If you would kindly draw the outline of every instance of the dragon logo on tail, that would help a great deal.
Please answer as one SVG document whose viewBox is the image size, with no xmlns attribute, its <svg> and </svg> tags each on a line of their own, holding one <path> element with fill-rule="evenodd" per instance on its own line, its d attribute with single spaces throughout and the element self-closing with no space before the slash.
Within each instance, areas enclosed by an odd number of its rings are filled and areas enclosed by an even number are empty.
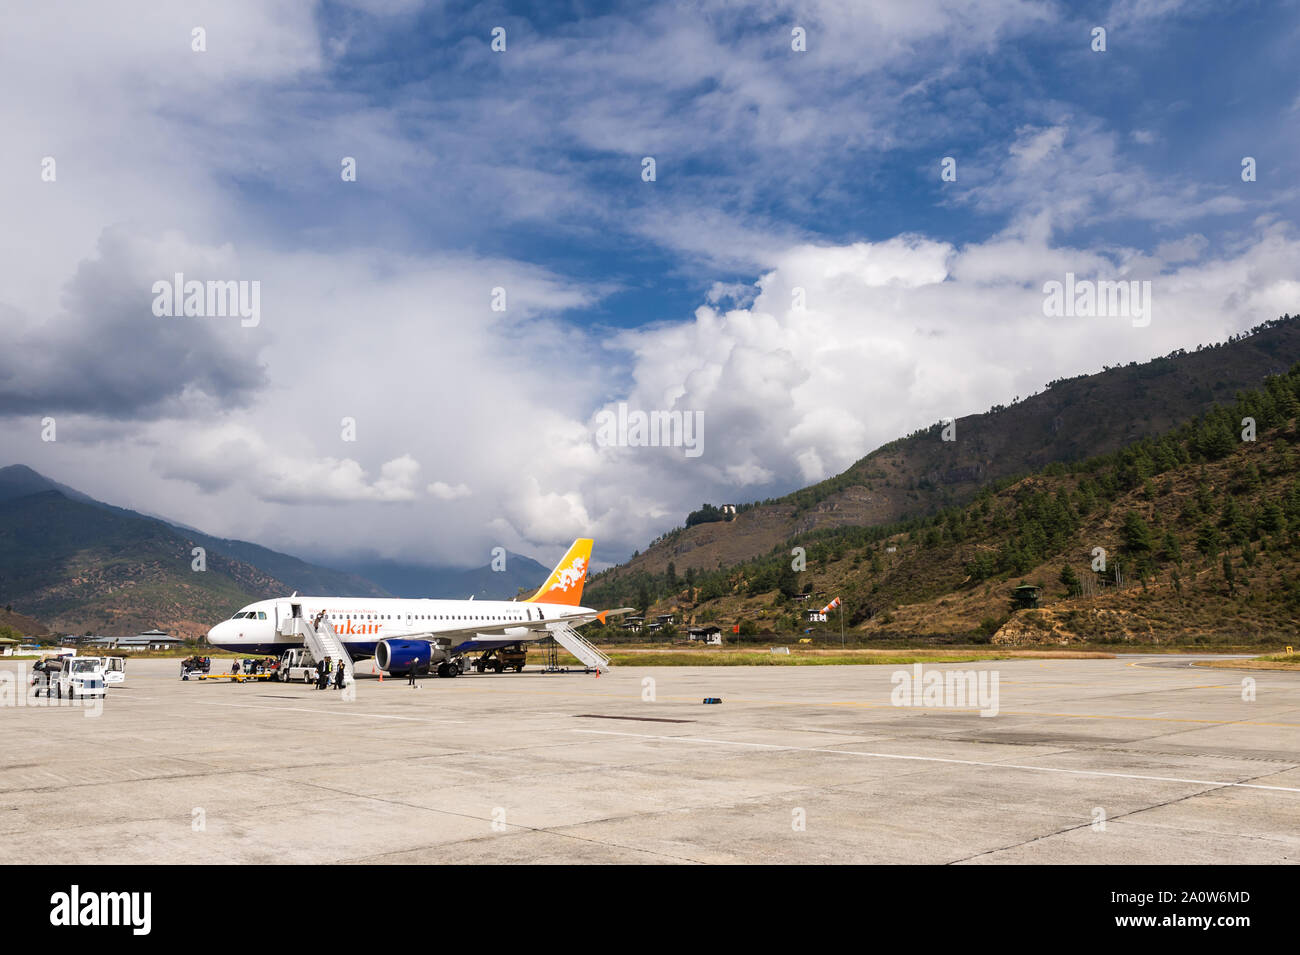
<svg viewBox="0 0 1300 955">
<path fill-rule="evenodd" d="M 555 587 L 566 592 L 585 578 L 586 570 L 586 560 L 581 556 L 577 556 L 569 566 L 559 572 Z"/>
</svg>

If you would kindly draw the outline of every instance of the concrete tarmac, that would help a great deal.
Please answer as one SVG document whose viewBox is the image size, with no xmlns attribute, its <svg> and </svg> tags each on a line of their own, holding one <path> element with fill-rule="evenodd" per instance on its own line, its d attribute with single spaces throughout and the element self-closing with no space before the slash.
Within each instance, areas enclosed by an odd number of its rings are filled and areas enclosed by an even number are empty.
<svg viewBox="0 0 1300 955">
<path fill-rule="evenodd" d="M 7 863 L 606 863 L 1280 863 L 1300 860 L 1300 673 L 1214 670 L 1190 666 L 1193 657 L 1125 657 L 1112 660 L 1024 660 L 926 666 L 924 672 L 984 671 L 997 676 L 997 716 L 982 716 L 973 705 L 894 705 L 890 695 L 913 670 L 889 666 L 821 666 L 617 668 L 602 674 L 468 674 L 456 679 L 377 679 L 362 662 L 354 699 L 302 685 L 180 682 L 178 660 L 129 660 L 125 685 L 111 688 L 102 708 L 33 705 L 23 678 L 31 663 L 0 660 L 0 862 Z M 34 835 L 56 829 L 71 836 L 50 844 Z"/>
</svg>

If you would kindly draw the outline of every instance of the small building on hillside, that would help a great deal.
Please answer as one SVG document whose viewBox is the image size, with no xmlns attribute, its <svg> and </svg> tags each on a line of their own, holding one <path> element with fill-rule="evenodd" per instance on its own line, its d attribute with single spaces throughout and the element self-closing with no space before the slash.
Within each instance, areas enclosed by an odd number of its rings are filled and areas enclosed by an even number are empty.
<svg viewBox="0 0 1300 955">
<path fill-rule="evenodd" d="M 1040 601 L 1040 588 L 1034 585 L 1022 584 L 1013 589 L 1011 601 L 1013 610 L 1038 608 Z"/>
<path fill-rule="evenodd" d="M 707 645 L 722 645 L 721 628 L 716 625 L 700 625 L 687 628 L 687 639 L 692 642 L 701 642 Z"/>
</svg>

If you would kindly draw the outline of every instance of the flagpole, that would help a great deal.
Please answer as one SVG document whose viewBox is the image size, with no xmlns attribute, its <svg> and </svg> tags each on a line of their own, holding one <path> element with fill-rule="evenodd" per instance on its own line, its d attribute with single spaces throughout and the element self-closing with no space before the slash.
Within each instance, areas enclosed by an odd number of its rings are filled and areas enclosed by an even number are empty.
<svg viewBox="0 0 1300 955">
<path fill-rule="evenodd" d="M 840 612 L 841 620 L 842 651 L 844 649 L 845 645 L 844 616 L 844 605 L 841 598 L 839 609 L 840 609 L 841 613 Z"/>
</svg>

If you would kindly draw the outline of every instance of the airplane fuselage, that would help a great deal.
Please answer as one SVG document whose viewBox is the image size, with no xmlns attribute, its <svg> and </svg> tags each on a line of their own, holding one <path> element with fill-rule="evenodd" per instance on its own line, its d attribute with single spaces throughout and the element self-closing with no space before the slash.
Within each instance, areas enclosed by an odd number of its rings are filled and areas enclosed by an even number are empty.
<svg viewBox="0 0 1300 955">
<path fill-rule="evenodd" d="M 215 648 L 254 655 L 276 655 L 303 644 L 300 638 L 280 632 L 296 612 L 312 621 L 322 611 L 354 660 L 374 656 L 376 644 L 385 639 L 428 639 L 446 633 L 455 652 L 500 647 L 547 637 L 545 624 L 576 612 L 596 613 L 570 605 L 509 601 L 325 597 L 297 596 L 259 601 L 246 606 L 229 619 L 214 626 L 208 633 L 208 643 Z M 479 623 L 495 632 L 482 635 L 464 632 Z M 502 625 L 517 622 L 519 626 L 502 629 Z"/>
</svg>

